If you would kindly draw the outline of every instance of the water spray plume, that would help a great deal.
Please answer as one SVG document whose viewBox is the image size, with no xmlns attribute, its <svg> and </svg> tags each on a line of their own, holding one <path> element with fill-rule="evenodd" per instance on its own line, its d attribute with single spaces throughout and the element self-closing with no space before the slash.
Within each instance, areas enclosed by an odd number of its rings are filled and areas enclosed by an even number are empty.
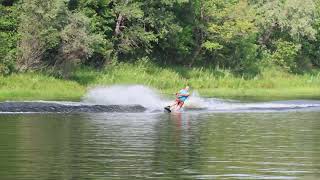
<svg viewBox="0 0 320 180">
<path fill-rule="evenodd" d="M 167 102 L 162 99 L 153 89 L 140 85 L 115 85 L 117 86 L 103 87 L 97 87 L 90 90 L 87 95 L 83 98 L 83 102 L 87 103 L 107 105 L 141 105 L 147 108 L 162 108 Z"/>
<path fill-rule="evenodd" d="M 162 93 L 158 93 L 157 91 L 145 86 L 141 85 L 114 85 L 116 86 L 102 87 L 98 87 L 91 89 L 83 99 L 83 103 L 86 103 L 102 105 L 140 105 L 152 111 L 155 110 L 163 110 L 163 107 L 167 106 L 172 103 L 175 99 L 174 95 L 170 93 L 170 99 L 163 97 Z M 244 103 L 239 101 L 227 100 L 212 98 L 202 98 L 195 89 L 187 100 L 184 107 L 185 110 L 192 109 L 205 109 L 211 111 L 239 111 L 248 110 L 252 111 L 261 110 L 274 110 L 293 109 L 313 107 L 319 107 L 320 105 L 318 102 L 306 101 L 300 102 L 302 101 L 282 101 L 258 103 Z"/>
</svg>

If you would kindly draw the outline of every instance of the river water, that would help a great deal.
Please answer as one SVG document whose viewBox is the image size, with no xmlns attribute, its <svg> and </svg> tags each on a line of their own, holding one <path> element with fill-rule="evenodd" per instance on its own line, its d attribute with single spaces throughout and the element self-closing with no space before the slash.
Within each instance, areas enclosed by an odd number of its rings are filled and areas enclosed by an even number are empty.
<svg viewBox="0 0 320 180">
<path fill-rule="evenodd" d="M 10 102 L 0 103 L 0 179 L 6 180 L 17 179 L 21 180 L 70 179 L 78 180 L 133 179 L 298 179 L 315 180 L 320 179 L 320 101 L 307 101 L 243 102 L 230 100 L 208 99 L 194 95 L 189 98 L 183 111 L 169 114 L 163 111 L 163 107 L 170 102 L 166 99 L 162 98 L 154 91 L 143 86 L 114 86 L 107 88 L 97 88 L 92 90 L 83 98 L 82 102 Z"/>
<path fill-rule="evenodd" d="M 189 111 L 171 114 L 160 112 L 134 113 L 47 113 L 0 114 L 0 179 L 144 179 L 320 179 L 320 111 L 314 110 L 298 110 L 296 111 L 249 112 L 207 112 Z"/>
</svg>

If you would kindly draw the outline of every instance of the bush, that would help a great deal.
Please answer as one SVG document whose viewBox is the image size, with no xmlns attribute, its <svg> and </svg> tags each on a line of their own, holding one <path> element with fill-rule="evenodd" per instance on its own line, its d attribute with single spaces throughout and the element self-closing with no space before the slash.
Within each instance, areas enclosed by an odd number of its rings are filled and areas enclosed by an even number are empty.
<svg viewBox="0 0 320 180">
<path fill-rule="evenodd" d="M 17 9 L 14 7 L 6 7 L 0 4 L 0 75 L 2 74 L 6 75 L 12 73 L 15 67 L 16 51 L 16 45 L 18 37 L 17 32 L 16 34 L 17 24 Z"/>
<path fill-rule="evenodd" d="M 297 59 L 298 53 L 301 48 L 301 45 L 286 41 L 280 39 L 275 43 L 276 49 L 271 56 L 268 57 L 271 59 L 269 59 L 272 63 L 281 67 L 287 71 L 290 72 L 296 72 L 298 69 Z"/>
</svg>

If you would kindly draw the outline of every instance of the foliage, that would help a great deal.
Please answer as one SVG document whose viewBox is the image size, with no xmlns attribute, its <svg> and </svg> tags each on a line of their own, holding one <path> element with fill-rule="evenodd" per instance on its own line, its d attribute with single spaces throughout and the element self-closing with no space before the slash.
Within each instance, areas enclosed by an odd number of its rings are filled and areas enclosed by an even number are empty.
<svg viewBox="0 0 320 180">
<path fill-rule="evenodd" d="M 103 46 L 106 43 L 102 36 L 98 34 L 92 34 L 87 30 L 89 25 L 89 19 L 81 13 L 72 13 L 69 18 L 69 22 L 63 29 L 60 34 L 61 42 L 59 52 L 60 56 L 55 63 L 55 67 L 58 67 L 58 69 L 62 70 L 61 73 L 62 76 L 69 76 L 72 71 L 73 66 L 80 63 L 89 58 L 93 54 L 94 50 L 99 48 L 99 46 Z"/>
<path fill-rule="evenodd" d="M 147 57 L 154 63 L 160 65 L 179 65 L 191 67 L 206 67 L 227 69 L 239 76 L 249 78 L 255 78 L 264 67 L 280 66 L 284 72 L 301 73 L 320 67 L 320 53 L 319 49 L 320 31 L 320 0 L 274 0 L 270 1 L 260 0 L 153 0 L 146 1 L 140 0 L 50 0 L 7 0 L 0 2 L 0 42 L 0 74 L 7 74 L 13 72 L 16 66 L 19 71 L 41 70 L 46 71 L 50 70 L 62 77 L 68 78 L 77 65 L 91 66 L 100 70 L 116 61 L 134 63 L 142 57 Z"/>
<path fill-rule="evenodd" d="M 16 7 L 6 6 L 0 5 L 0 74 L 9 74 L 14 70 L 16 57 L 15 58 L 16 52 L 16 43 L 18 38 L 17 31 L 18 20 L 17 17 L 18 12 Z"/>
<path fill-rule="evenodd" d="M 305 38 L 315 39 L 316 30 L 313 28 L 314 18 L 316 15 L 315 7 L 316 8 L 314 1 L 312 0 L 300 1 L 302 0 L 288 0 L 282 1 L 278 0 L 276 1 L 270 1 L 263 3 L 261 7 L 257 8 L 258 14 L 258 23 L 261 27 L 263 32 L 265 35 L 261 37 L 269 36 L 270 31 L 280 31 L 288 33 L 292 38 L 296 39 Z M 267 42 L 267 39 L 263 40 Z"/>
<path fill-rule="evenodd" d="M 105 51 L 101 51 L 101 47 L 104 47 L 107 42 L 102 35 L 91 32 L 90 25 L 90 19 L 81 12 L 69 12 L 64 0 L 51 0 L 43 3 L 43 1 L 29 0 L 31 1 L 26 1 L 22 4 L 23 10 L 21 16 L 20 15 L 21 21 L 19 31 L 21 38 L 19 45 L 19 55 L 18 63 L 20 70 L 40 69 L 45 68 L 48 66 L 53 66 L 55 70 L 55 74 L 59 74 L 64 77 L 68 77 L 76 64 L 83 63 L 92 56 L 94 52 L 98 52 L 105 53 Z M 30 21 L 35 22 L 30 25 Z"/>
<path fill-rule="evenodd" d="M 67 23 L 67 10 L 62 0 L 51 0 L 47 1 L 35 0 L 25 0 L 22 4 L 20 19 L 21 21 L 19 25 L 19 34 L 21 35 L 21 39 L 18 46 L 19 52 L 18 59 L 18 63 L 19 69 L 25 71 L 25 70 L 36 69 L 42 68 L 44 64 L 44 58 L 49 55 L 50 50 L 54 51 L 54 49 L 58 48 L 60 41 L 59 34 L 63 28 Z"/>
<path fill-rule="evenodd" d="M 301 48 L 301 46 L 293 43 L 281 40 L 279 40 L 275 43 L 276 49 L 276 51 L 271 55 L 270 60 L 273 63 L 280 66 L 286 70 L 289 71 L 294 72 L 298 68 L 296 60 L 296 58 L 298 54 L 298 52 Z"/>
</svg>

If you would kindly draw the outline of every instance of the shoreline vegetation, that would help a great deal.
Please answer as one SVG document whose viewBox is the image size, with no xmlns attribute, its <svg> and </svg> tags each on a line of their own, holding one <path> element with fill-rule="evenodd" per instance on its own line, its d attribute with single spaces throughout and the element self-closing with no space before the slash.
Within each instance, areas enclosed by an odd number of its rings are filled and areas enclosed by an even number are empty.
<svg viewBox="0 0 320 180">
<path fill-rule="evenodd" d="M 174 97 L 174 93 L 187 84 L 203 97 L 266 101 L 271 100 L 306 99 L 320 99 L 320 0 L 277 0 L 271 1 L 217 0 L 185 0 L 171 1 L 167 0 L 149 1 L 136 0 L 128 1 L 98 0 L 83 1 L 77 0 L 5 0 L 0 2 L 0 101 L 11 100 L 58 100 L 79 101 L 91 87 L 124 84 L 139 84 L 153 88 L 164 96 Z"/>
<path fill-rule="evenodd" d="M 191 86 L 192 91 L 196 91 L 203 97 L 209 97 L 233 99 L 266 101 L 271 100 L 315 99 L 320 99 L 320 71 L 301 75 L 297 75 L 280 71 L 275 68 L 262 70 L 260 74 L 254 77 L 249 78 L 239 77 L 226 70 L 179 67 L 163 67 L 157 66 L 151 63 L 137 63 L 133 64 L 125 63 L 119 63 L 116 65 L 110 65 L 106 69 L 98 71 L 87 68 L 82 68 L 75 71 L 69 80 L 65 80 L 41 73 L 19 73 L 0 77 L 0 101 L 37 100 L 78 101 L 83 97 L 90 88 L 98 86 L 109 86 L 121 84 L 132 85 L 138 84 L 147 86 L 154 89 L 165 96 L 169 96 L 187 84 Z"/>
</svg>

